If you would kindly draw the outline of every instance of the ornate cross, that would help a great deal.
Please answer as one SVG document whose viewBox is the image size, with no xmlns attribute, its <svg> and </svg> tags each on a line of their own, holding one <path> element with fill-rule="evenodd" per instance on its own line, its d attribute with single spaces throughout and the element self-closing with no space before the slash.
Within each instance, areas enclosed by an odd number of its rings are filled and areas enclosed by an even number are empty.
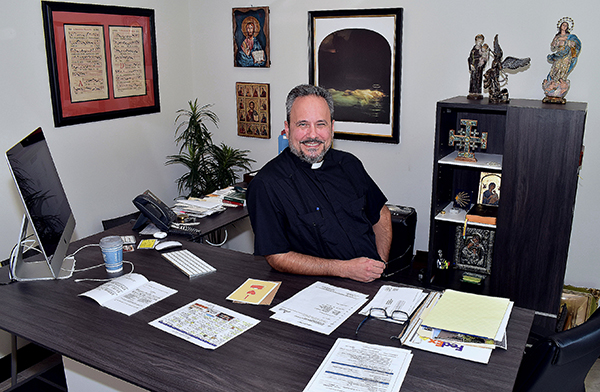
<svg viewBox="0 0 600 392">
<path fill-rule="evenodd" d="M 488 132 L 482 132 L 480 137 L 477 128 L 477 120 L 460 119 L 461 128 L 457 134 L 452 128 L 449 135 L 449 145 L 452 146 L 456 143 L 459 150 L 457 158 L 454 160 L 473 162 L 477 161 L 472 150 L 476 149 L 479 144 L 481 149 L 487 149 L 487 140 Z"/>
</svg>

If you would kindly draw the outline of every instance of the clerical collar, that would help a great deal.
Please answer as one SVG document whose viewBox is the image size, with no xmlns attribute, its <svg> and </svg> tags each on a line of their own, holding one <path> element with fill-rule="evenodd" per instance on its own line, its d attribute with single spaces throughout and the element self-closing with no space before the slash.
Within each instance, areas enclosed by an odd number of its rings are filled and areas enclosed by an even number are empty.
<svg viewBox="0 0 600 392">
<path fill-rule="evenodd" d="M 322 165 L 324 161 L 325 160 L 322 160 L 316 163 L 314 163 L 311 165 L 311 169 L 316 170 L 314 169 L 319 169 Z"/>
</svg>

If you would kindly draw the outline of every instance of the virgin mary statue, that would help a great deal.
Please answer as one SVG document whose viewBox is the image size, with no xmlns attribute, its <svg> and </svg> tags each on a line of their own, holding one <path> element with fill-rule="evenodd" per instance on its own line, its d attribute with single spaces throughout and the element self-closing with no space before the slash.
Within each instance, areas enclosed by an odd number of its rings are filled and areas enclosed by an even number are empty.
<svg viewBox="0 0 600 392">
<path fill-rule="evenodd" d="M 568 76 L 576 65 L 581 48 L 581 43 L 577 36 L 571 33 L 574 26 L 573 20 L 567 16 L 558 21 L 557 27 L 558 31 L 551 43 L 551 50 L 553 53 L 547 56 L 548 61 L 552 64 L 549 74 L 542 84 L 545 95 L 543 102 L 552 103 L 565 103 L 566 99 L 564 98 L 570 87 L 570 83 Z"/>
</svg>

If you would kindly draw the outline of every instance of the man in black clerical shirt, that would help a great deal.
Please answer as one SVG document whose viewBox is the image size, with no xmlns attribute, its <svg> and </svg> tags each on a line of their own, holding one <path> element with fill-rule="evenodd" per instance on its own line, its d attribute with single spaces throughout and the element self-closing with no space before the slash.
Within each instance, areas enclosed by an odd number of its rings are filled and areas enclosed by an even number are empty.
<svg viewBox="0 0 600 392">
<path fill-rule="evenodd" d="M 381 277 L 388 259 L 392 236 L 390 212 L 385 204 L 387 199 L 365 170 L 361 162 L 352 154 L 331 148 L 334 130 L 333 101 L 329 92 L 321 87 L 306 85 L 300 85 L 291 90 L 286 101 L 287 120 L 284 127 L 289 141 L 289 147 L 263 167 L 249 185 L 247 199 L 251 222 L 255 236 L 255 254 L 264 256 L 269 264 L 279 271 L 300 274 L 338 276 L 365 282 L 369 282 Z"/>
</svg>

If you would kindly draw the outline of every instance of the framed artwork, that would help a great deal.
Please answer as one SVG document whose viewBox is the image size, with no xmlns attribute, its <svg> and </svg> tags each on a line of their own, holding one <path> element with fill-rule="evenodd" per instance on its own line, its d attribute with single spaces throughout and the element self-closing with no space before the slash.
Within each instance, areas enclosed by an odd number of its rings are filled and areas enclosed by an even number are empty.
<svg viewBox="0 0 600 392">
<path fill-rule="evenodd" d="M 501 173 L 481 172 L 480 179 L 477 204 L 497 206 L 499 205 L 500 195 Z"/>
<path fill-rule="evenodd" d="M 270 67 L 270 47 L 269 24 L 269 7 L 253 7 L 251 8 L 233 8 L 232 14 L 233 18 L 233 33 L 234 67 L 259 67 L 266 68 Z"/>
<path fill-rule="evenodd" d="M 455 240 L 455 246 L 454 261 L 458 269 L 486 274 L 491 274 L 491 268 L 495 235 L 495 231 L 472 227 L 467 227 L 463 237 L 463 227 L 460 225 L 456 227 Z"/>
<path fill-rule="evenodd" d="M 265 83 L 258 83 L 236 82 L 237 127 L 239 136 L 251 137 L 269 139 L 271 134 L 270 113 L 270 85 Z"/>
<path fill-rule="evenodd" d="M 87 122 L 152 113 L 160 111 L 156 49 L 154 10 L 149 9 L 42 1 L 42 7 L 54 121 L 57 127 Z"/>
<path fill-rule="evenodd" d="M 460 209 L 468 211 L 471 207 L 473 196 L 473 192 L 471 191 L 460 189 L 456 191 L 453 202 L 453 208 Z"/>
<path fill-rule="evenodd" d="M 309 83 L 329 89 L 334 99 L 334 138 L 399 144 L 402 26 L 403 8 L 389 8 L 387 9 L 319 11 L 309 11 L 309 48 Z"/>
</svg>

